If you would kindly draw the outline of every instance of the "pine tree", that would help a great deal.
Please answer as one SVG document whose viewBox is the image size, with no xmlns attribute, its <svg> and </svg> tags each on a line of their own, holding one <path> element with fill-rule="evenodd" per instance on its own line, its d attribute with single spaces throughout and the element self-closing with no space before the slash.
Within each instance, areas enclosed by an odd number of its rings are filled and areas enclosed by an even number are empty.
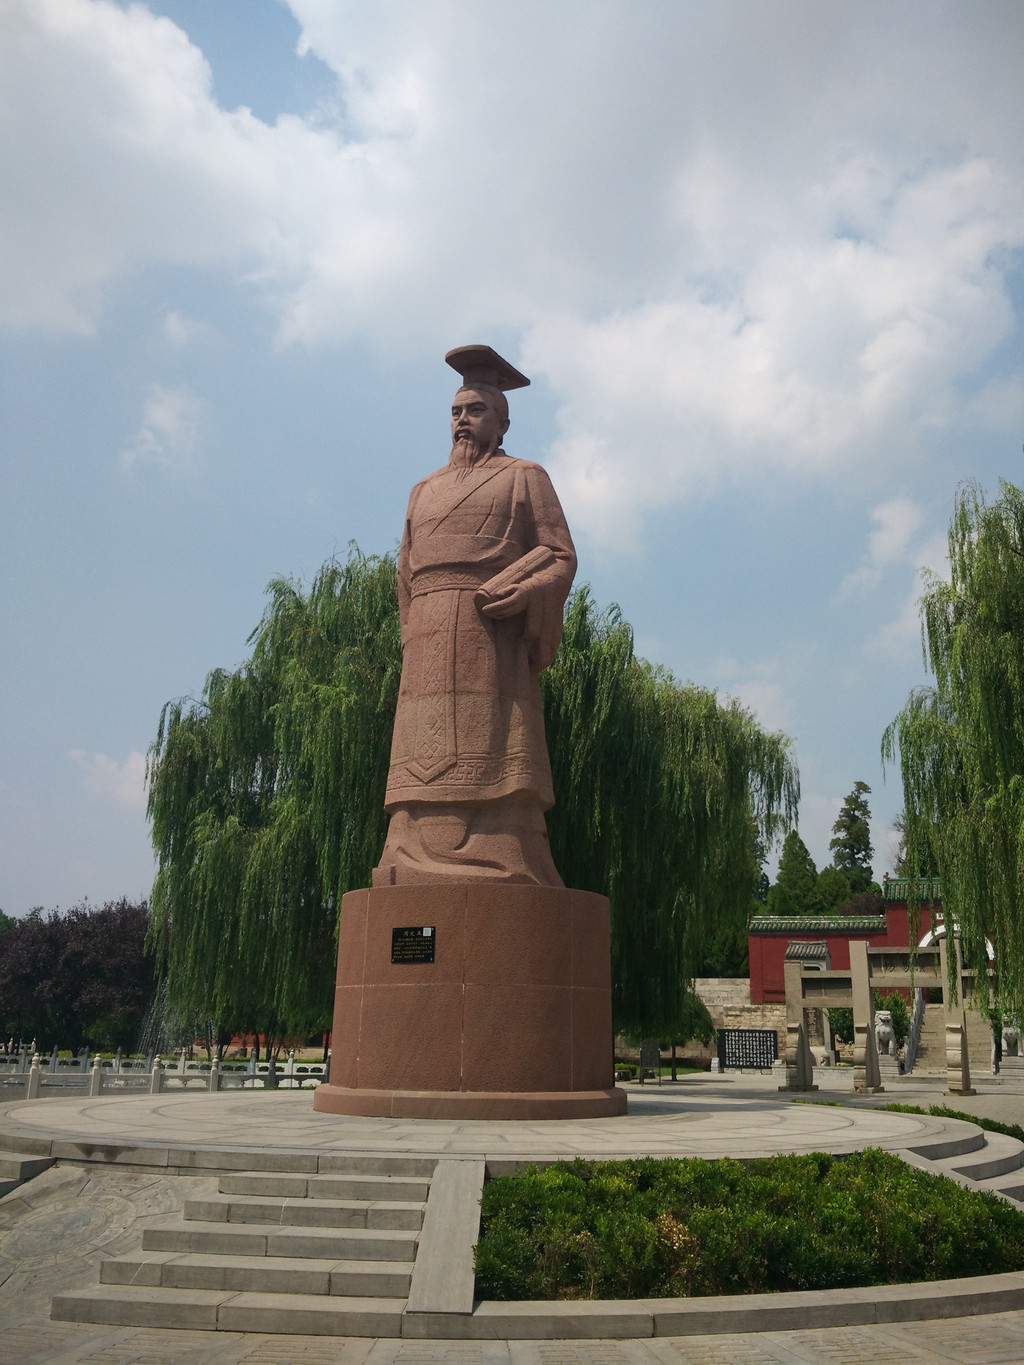
<svg viewBox="0 0 1024 1365">
<path fill-rule="evenodd" d="M 834 866 L 827 866 L 821 869 L 817 879 L 817 896 L 824 914 L 840 913 L 853 895 L 849 879 L 846 874 Z"/>
<path fill-rule="evenodd" d="M 780 916 L 811 915 L 819 914 L 822 908 L 817 889 L 818 876 L 814 860 L 796 829 L 787 834 L 783 844 L 776 882 L 768 894 L 768 907 L 771 914 Z"/>
<path fill-rule="evenodd" d="M 1024 1011 L 1024 491 L 1002 482 L 1000 499 L 989 505 L 980 489 L 969 487 L 960 492 L 949 533 L 950 582 L 929 577 L 921 605 L 924 647 L 936 685 L 916 690 L 883 735 L 883 759 L 900 763 L 905 802 L 906 865 L 911 878 L 925 877 L 937 867 L 941 880 L 944 915 L 958 926 L 966 962 L 986 980 L 986 938 L 993 946 L 1000 1004 L 1010 1014 Z M 916 903 L 921 893 L 913 880 L 911 894 Z"/>
<path fill-rule="evenodd" d="M 871 788 L 859 779 L 843 802 L 833 828 L 833 836 L 829 846 L 833 853 L 833 865 L 846 876 L 850 886 L 850 892 L 855 895 L 868 891 L 872 882 L 871 860 L 874 852 L 870 837 L 870 811 L 866 800 Z"/>
</svg>

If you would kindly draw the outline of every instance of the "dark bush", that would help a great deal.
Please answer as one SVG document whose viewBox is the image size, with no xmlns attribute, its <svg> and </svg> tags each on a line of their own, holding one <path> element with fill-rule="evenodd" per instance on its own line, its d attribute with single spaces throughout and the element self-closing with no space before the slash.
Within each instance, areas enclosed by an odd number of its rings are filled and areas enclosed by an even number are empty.
<svg viewBox="0 0 1024 1365">
<path fill-rule="evenodd" d="M 1002 1272 L 1024 1268 L 1024 1215 L 993 1196 L 967 1190 L 949 1180 L 915 1170 L 891 1154 L 871 1149 L 842 1159 L 825 1154 L 775 1157 L 752 1162 L 644 1159 L 599 1163 L 578 1160 L 491 1181 L 483 1192 L 481 1237 L 476 1251 L 477 1297 L 497 1300 L 667 1297 L 846 1287 Z"/>
</svg>

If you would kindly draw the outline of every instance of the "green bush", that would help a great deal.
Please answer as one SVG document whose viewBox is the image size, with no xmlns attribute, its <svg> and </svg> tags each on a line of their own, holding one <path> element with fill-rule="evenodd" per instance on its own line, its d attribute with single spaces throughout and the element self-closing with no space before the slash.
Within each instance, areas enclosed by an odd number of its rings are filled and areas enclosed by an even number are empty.
<svg viewBox="0 0 1024 1365">
<path fill-rule="evenodd" d="M 875 1012 L 881 1009 L 890 1011 L 894 1033 L 898 1047 L 903 1047 L 909 1031 L 910 1019 L 910 1011 L 906 998 L 897 991 L 884 995 L 877 991 L 872 993 Z"/>
<path fill-rule="evenodd" d="M 853 1012 L 851 1008 L 843 1007 L 831 1007 L 826 1011 L 834 1039 L 846 1043 L 853 1043 L 854 1037 Z"/>
<path fill-rule="evenodd" d="M 859 1286 L 1024 1269 L 1024 1215 L 996 1198 L 911 1168 L 893 1154 L 871 1149 L 842 1159 L 826 1154 L 775 1157 L 751 1162 L 655 1159 L 561 1163 L 489 1181 L 483 1193 L 481 1237 L 476 1250 L 477 1297 L 497 1300 L 612 1299 L 746 1293 Z"/>
<path fill-rule="evenodd" d="M 902 1047 L 908 1034 L 910 1021 L 910 1011 L 906 1000 L 897 990 L 883 996 L 880 991 L 873 991 L 873 1007 L 876 1012 L 881 1009 L 888 1009 L 892 1016 L 893 1027 L 898 1046 Z M 831 1007 L 826 1011 L 834 1038 L 845 1043 L 852 1043 L 854 1039 L 853 1010 L 846 1007 Z"/>
</svg>

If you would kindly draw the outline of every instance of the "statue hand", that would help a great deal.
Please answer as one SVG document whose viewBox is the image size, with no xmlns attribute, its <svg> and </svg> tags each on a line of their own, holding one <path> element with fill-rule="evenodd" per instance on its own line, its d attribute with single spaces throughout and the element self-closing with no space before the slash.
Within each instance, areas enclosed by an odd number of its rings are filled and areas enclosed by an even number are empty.
<svg viewBox="0 0 1024 1365">
<path fill-rule="evenodd" d="M 481 605 L 481 612 L 490 619 L 505 619 L 526 611 L 530 594 L 526 587 L 519 585 L 502 591 L 491 600 Z"/>
</svg>

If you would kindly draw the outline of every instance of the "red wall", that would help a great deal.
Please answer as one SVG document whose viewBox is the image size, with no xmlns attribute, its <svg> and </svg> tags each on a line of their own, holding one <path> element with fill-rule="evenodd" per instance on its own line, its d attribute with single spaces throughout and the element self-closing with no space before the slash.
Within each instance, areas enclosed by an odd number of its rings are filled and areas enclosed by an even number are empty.
<svg viewBox="0 0 1024 1365">
<path fill-rule="evenodd" d="M 887 903 L 884 909 L 886 925 L 885 931 L 841 928 L 842 916 L 830 917 L 828 928 L 817 929 L 810 927 L 798 929 L 772 930 L 760 927 L 748 933 L 751 1003 L 781 1002 L 785 1001 L 784 972 L 785 954 L 791 941 L 828 942 L 831 969 L 846 970 L 850 966 L 849 943 L 851 939 L 866 940 L 870 946 L 907 947 L 910 942 L 908 912 L 905 900 Z M 932 915 L 927 907 L 922 907 L 917 935 L 917 942 L 931 929 Z M 767 926 L 772 922 L 767 918 L 762 922 Z"/>
</svg>

